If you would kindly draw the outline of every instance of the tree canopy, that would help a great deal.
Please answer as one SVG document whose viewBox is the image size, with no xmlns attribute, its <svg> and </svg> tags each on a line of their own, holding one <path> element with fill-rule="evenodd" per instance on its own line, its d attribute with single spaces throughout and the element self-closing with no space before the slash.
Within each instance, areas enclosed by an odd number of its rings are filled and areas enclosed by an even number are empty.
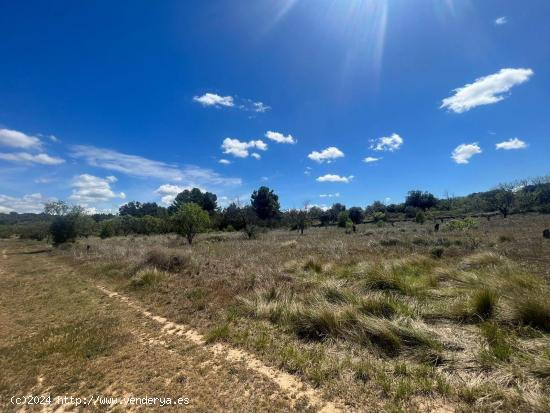
<svg viewBox="0 0 550 413">
<path fill-rule="evenodd" d="M 178 194 L 171 205 L 168 209 L 171 214 L 175 213 L 179 210 L 181 206 L 187 203 L 194 203 L 200 206 L 201 208 L 211 214 L 217 207 L 217 196 L 210 192 L 203 192 L 198 188 L 194 188 L 190 190 L 186 189 Z"/>
<path fill-rule="evenodd" d="M 257 190 L 254 191 L 251 196 L 251 203 L 259 219 L 264 220 L 270 220 L 278 216 L 280 212 L 280 205 L 278 199 L 280 198 L 274 192 L 264 185 Z"/>
</svg>

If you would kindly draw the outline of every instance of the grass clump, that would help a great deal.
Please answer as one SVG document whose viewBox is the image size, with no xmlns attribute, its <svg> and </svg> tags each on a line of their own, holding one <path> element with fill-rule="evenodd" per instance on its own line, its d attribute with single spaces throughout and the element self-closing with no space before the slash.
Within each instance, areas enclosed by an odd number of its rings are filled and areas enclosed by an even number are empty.
<svg viewBox="0 0 550 413">
<path fill-rule="evenodd" d="M 154 248 L 148 252 L 143 264 L 155 267 L 158 269 L 170 272 L 182 272 L 191 269 L 193 265 L 192 257 L 189 253 L 163 248 Z"/>
<path fill-rule="evenodd" d="M 388 318 L 392 318 L 399 312 L 399 308 L 395 300 L 389 297 L 385 296 L 371 296 L 366 298 L 361 301 L 358 307 L 359 312 L 363 314 L 378 317 Z"/>
<path fill-rule="evenodd" d="M 495 323 L 487 322 L 480 326 L 482 335 L 487 343 L 487 348 L 483 349 L 481 353 L 481 358 L 482 362 L 489 364 L 494 361 L 504 362 L 509 360 L 513 350 L 508 337 L 505 331 L 500 326 Z"/>
<path fill-rule="evenodd" d="M 370 290 L 393 291 L 403 293 L 407 293 L 409 290 L 409 286 L 404 282 L 403 278 L 398 276 L 390 270 L 387 269 L 382 266 L 379 266 L 372 269 L 368 272 L 366 281 L 365 282 L 365 287 Z"/>
<path fill-rule="evenodd" d="M 550 305 L 546 299 L 544 302 L 542 298 L 534 297 L 524 297 L 521 301 L 517 302 L 515 311 L 517 320 L 523 324 L 548 332 L 550 331 Z"/>
<path fill-rule="evenodd" d="M 221 341 L 225 342 L 229 340 L 231 333 L 230 327 L 228 323 L 226 323 L 216 326 L 209 330 L 205 336 L 206 343 L 210 344 L 216 342 L 221 342 Z"/>
<path fill-rule="evenodd" d="M 491 318 L 495 314 L 496 307 L 498 300 L 498 295 L 491 290 L 487 289 L 482 289 L 475 293 L 472 297 L 472 307 L 474 315 L 484 320 Z"/>
<path fill-rule="evenodd" d="M 139 270 L 131 279 L 129 284 L 133 287 L 146 287 L 154 285 L 161 281 L 164 275 L 163 273 L 156 268 L 146 268 Z"/>
<path fill-rule="evenodd" d="M 319 262 L 312 258 L 311 258 L 306 261 L 302 268 L 305 271 L 312 271 L 316 273 L 321 273 L 322 271 L 322 266 Z"/>
</svg>

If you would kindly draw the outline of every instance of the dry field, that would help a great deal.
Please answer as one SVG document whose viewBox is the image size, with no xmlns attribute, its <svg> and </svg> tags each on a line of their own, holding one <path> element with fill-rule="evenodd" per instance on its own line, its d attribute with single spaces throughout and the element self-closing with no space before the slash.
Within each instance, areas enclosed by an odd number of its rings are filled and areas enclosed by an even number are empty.
<svg viewBox="0 0 550 413">
<path fill-rule="evenodd" d="M 55 250 L 38 242 L 0 241 L 6 253 L 0 264 L 0 327 L 8 333 L 0 337 L 1 406 L 17 411 L 6 403 L 6 395 L 49 390 L 53 393 L 184 394 L 192 400 L 182 411 L 319 411 L 324 404 L 324 411 L 550 411 L 550 241 L 542 238 L 542 229 L 550 227 L 550 216 L 528 215 L 479 221 L 475 228 L 451 231 L 442 223 L 440 232 L 433 232 L 433 224 L 398 223 L 394 226 L 360 225 L 355 234 L 336 228 L 311 228 L 303 236 L 286 230 L 269 231 L 250 241 L 238 233 L 201 234 L 192 248 L 177 236 L 162 236 L 89 239 Z"/>
</svg>

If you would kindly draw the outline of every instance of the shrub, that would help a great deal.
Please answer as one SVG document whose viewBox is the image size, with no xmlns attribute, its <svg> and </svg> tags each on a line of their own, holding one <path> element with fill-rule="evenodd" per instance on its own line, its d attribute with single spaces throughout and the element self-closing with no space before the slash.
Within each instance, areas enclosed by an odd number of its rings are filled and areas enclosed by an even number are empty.
<svg viewBox="0 0 550 413">
<path fill-rule="evenodd" d="M 498 297 L 496 293 L 488 289 L 483 289 L 474 294 L 472 298 L 472 306 L 474 314 L 475 315 L 483 319 L 491 318 L 494 314 L 498 300 Z"/>
<path fill-rule="evenodd" d="M 426 220 L 426 217 L 423 211 L 418 211 L 415 217 L 415 222 L 419 224 L 424 224 Z"/>
<path fill-rule="evenodd" d="M 189 253 L 159 248 L 155 248 L 148 252 L 145 259 L 144 264 L 149 266 L 153 266 L 158 269 L 170 272 L 181 272 L 190 269 L 193 263 L 192 257 Z"/>
<path fill-rule="evenodd" d="M 338 226 L 342 228 L 347 228 L 351 222 L 347 211 L 343 211 L 338 214 L 338 218 L 337 223 L 338 221 Z"/>
<path fill-rule="evenodd" d="M 464 218 L 466 219 L 458 220 L 453 220 L 448 223 L 447 223 L 445 228 L 449 231 L 466 231 L 472 229 L 476 227 L 478 223 L 479 222 L 472 218 Z"/>
<path fill-rule="evenodd" d="M 103 239 L 109 238 L 114 236 L 115 234 L 115 230 L 114 223 L 111 221 L 106 221 L 102 223 L 99 236 Z"/>
<path fill-rule="evenodd" d="M 63 243 L 76 240 L 77 234 L 77 228 L 75 216 L 69 215 L 64 216 L 56 216 L 51 225 L 50 226 L 50 233 L 52 237 L 53 244 L 57 246 Z"/>
</svg>

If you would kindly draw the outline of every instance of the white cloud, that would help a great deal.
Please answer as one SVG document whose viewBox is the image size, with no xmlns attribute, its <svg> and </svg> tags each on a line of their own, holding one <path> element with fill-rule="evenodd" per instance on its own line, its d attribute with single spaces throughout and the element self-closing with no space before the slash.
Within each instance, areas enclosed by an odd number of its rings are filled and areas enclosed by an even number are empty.
<svg viewBox="0 0 550 413">
<path fill-rule="evenodd" d="M 227 137 L 229 138 L 225 138 L 221 146 L 225 154 L 230 154 L 236 157 L 245 158 L 249 156 L 249 149 L 255 148 L 263 151 L 267 150 L 267 144 L 260 140 L 252 140 L 248 142 L 242 142 L 237 139 L 231 138 Z"/>
<path fill-rule="evenodd" d="M 259 160 L 261 159 L 261 155 L 257 153 L 251 153 L 251 156 L 256 159 Z"/>
<path fill-rule="evenodd" d="M 262 113 L 266 112 L 272 108 L 260 101 L 252 101 L 254 100 L 230 96 L 223 96 L 213 93 L 206 93 L 201 96 L 194 96 L 192 100 L 200 104 L 204 107 L 217 107 L 236 108 L 243 111 Z"/>
<path fill-rule="evenodd" d="M 318 195 L 322 198 L 327 198 L 340 197 L 340 193 L 337 192 L 337 193 L 322 194 Z"/>
<path fill-rule="evenodd" d="M 376 162 L 384 158 L 380 157 L 373 157 L 369 156 L 365 158 L 364 157 L 363 162 L 367 163 L 371 163 Z"/>
<path fill-rule="evenodd" d="M 170 184 L 164 184 L 158 187 L 154 192 L 161 195 L 161 202 L 166 205 L 171 205 L 177 195 L 185 190 L 191 190 L 194 186 L 182 186 Z M 204 189 L 199 187 L 200 191 L 204 191 Z"/>
<path fill-rule="evenodd" d="M 506 16 L 501 16 L 497 18 L 494 23 L 497 25 L 503 25 L 507 23 L 508 21 Z"/>
<path fill-rule="evenodd" d="M 482 152 L 481 148 L 479 147 L 477 143 L 472 143 L 470 144 L 462 144 L 456 147 L 453 151 L 452 155 L 452 159 L 458 164 L 468 164 L 471 157 Z"/>
<path fill-rule="evenodd" d="M 526 82 L 535 73 L 530 69 L 520 68 L 516 69 L 510 68 L 505 68 L 494 74 L 479 78 L 472 83 L 454 90 L 455 94 L 444 99 L 440 108 L 447 108 L 457 113 L 462 113 L 478 106 L 491 104 L 499 102 L 507 97 L 505 93 L 509 91 L 512 87 Z"/>
<path fill-rule="evenodd" d="M 371 140 L 371 144 L 370 148 L 376 151 L 388 151 L 392 152 L 399 149 L 403 143 L 403 139 L 398 134 L 394 133 L 388 137 L 382 137 L 377 139 Z"/>
<path fill-rule="evenodd" d="M 5 129 L 0 129 L 0 145 L 18 148 L 38 148 L 41 146 L 41 142 L 39 138 L 32 136 L 27 135 L 24 133 L 15 130 Z"/>
<path fill-rule="evenodd" d="M 501 142 L 496 144 L 496 149 L 512 150 L 519 149 L 523 149 L 527 147 L 527 143 L 517 138 L 513 138 L 506 141 Z"/>
<path fill-rule="evenodd" d="M 35 193 L 33 194 L 25 195 L 21 198 L 0 194 L 0 213 L 7 213 L 15 211 L 21 213 L 38 213 L 43 212 L 44 204 L 50 200 L 39 193 Z"/>
<path fill-rule="evenodd" d="M 221 159 L 217 162 L 224 165 L 228 165 L 231 164 L 231 161 L 230 161 L 226 159 Z"/>
<path fill-rule="evenodd" d="M 316 181 L 320 182 L 324 182 L 345 183 L 350 183 L 353 179 L 354 177 L 355 176 L 351 175 L 347 177 L 345 176 L 341 176 L 333 174 L 327 174 L 317 178 Z"/>
<path fill-rule="evenodd" d="M 306 175 L 310 175 L 311 173 L 312 168 L 310 167 L 306 167 L 305 171 L 304 169 L 304 174 Z"/>
<path fill-rule="evenodd" d="M 284 134 L 277 132 L 271 131 L 267 131 L 265 135 L 265 137 L 278 143 L 296 144 L 298 142 L 290 134 L 286 136 Z"/>
<path fill-rule="evenodd" d="M 336 147 L 328 147 L 320 152 L 316 151 L 311 152 L 308 156 L 308 158 L 316 162 L 321 163 L 325 162 L 330 163 L 334 161 L 335 159 L 339 158 L 344 157 L 344 153 Z"/>
<path fill-rule="evenodd" d="M 200 186 L 200 184 L 227 185 L 241 185 L 241 178 L 226 178 L 211 170 L 198 167 L 199 166 L 188 165 L 182 168 L 164 162 L 152 160 L 140 156 L 125 154 L 108 149 L 80 145 L 72 147 L 72 154 L 75 158 L 84 159 L 89 165 L 126 174 L 133 176 L 165 179 L 180 182 L 184 182 L 189 185 Z"/>
<path fill-rule="evenodd" d="M 73 189 L 69 199 L 81 205 L 86 206 L 91 203 L 104 202 L 116 198 L 124 199 L 127 196 L 122 192 L 116 194 L 112 189 L 110 185 L 118 180 L 112 176 L 102 178 L 88 174 L 83 174 L 75 177 L 73 180 L 71 185 Z"/>
<path fill-rule="evenodd" d="M 28 153 L 22 152 L 17 153 L 0 153 L 0 160 L 15 162 L 29 163 L 33 163 L 45 165 L 57 165 L 61 164 L 65 162 L 65 160 L 57 157 L 54 157 L 44 153 L 42 153 L 35 155 Z"/>
<path fill-rule="evenodd" d="M 206 93 L 201 96 L 194 96 L 193 99 L 194 101 L 199 103 L 203 106 L 228 107 L 234 107 L 234 100 L 232 96 L 222 96 L 212 93 Z"/>
</svg>

